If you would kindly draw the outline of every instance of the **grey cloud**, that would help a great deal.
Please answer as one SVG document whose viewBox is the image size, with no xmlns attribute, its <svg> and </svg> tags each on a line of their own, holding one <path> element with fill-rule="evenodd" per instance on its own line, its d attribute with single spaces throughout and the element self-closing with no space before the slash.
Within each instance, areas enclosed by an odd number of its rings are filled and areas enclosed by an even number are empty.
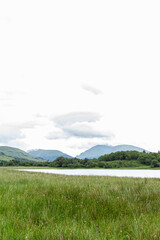
<svg viewBox="0 0 160 240">
<path fill-rule="evenodd" d="M 89 124 L 94 123 L 100 120 L 100 116 L 98 113 L 86 112 L 75 112 L 73 113 L 66 114 L 64 115 L 58 116 L 52 119 L 55 124 L 57 128 L 57 131 L 54 131 L 50 133 L 47 137 L 49 139 L 65 139 L 73 137 L 78 138 L 105 138 L 107 139 L 112 137 L 114 135 L 111 133 L 107 132 L 93 129 Z"/>
<path fill-rule="evenodd" d="M 98 89 L 94 87 L 89 85 L 83 84 L 82 87 L 83 89 L 92 93 L 96 95 L 103 94 L 101 93 L 103 92 Z"/>
<path fill-rule="evenodd" d="M 71 125 L 78 122 L 95 122 L 99 120 L 100 120 L 100 116 L 99 113 L 87 112 L 73 112 L 71 113 L 70 113 L 58 116 L 52 119 L 56 124 L 56 125 L 61 126 Z"/>
<path fill-rule="evenodd" d="M 54 139 L 54 140 L 61 139 L 65 139 L 73 137 L 78 138 L 104 138 L 109 139 L 113 137 L 113 134 L 108 132 L 104 132 L 96 130 L 86 125 L 86 126 L 84 125 L 83 127 L 77 126 L 78 127 L 73 126 L 67 127 L 62 128 L 63 131 L 60 133 L 54 132 L 48 133 L 50 134 L 46 137 L 51 140 Z"/>
<path fill-rule="evenodd" d="M 47 139 L 52 140 L 64 139 L 67 138 L 67 134 L 63 131 L 62 130 L 58 131 L 55 131 L 51 132 L 47 135 Z"/>
<path fill-rule="evenodd" d="M 111 138 L 112 135 L 109 133 L 96 130 L 95 130 L 92 128 L 86 125 L 82 125 L 84 126 L 73 126 L 69 128 L 65 128 L 63 129 L 64 131 L 67 135 L 69 137 L 86 138 Z"/>
</svg>

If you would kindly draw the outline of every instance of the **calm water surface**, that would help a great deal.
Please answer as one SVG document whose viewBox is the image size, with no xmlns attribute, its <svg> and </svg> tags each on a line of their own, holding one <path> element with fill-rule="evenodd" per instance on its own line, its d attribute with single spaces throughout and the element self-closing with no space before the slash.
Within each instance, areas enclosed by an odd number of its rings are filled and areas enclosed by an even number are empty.
<svg viewBox="0 0 160 240">
<path fill-rule="evenodd" d="M 18 169 L 16 170 L 23 171 L 36 172 L 45 173 L 56 174 L 69 175 L 88 176 L 109 176 L 126 177 L 131 177 L 150 178 L 160 178 L 160 170 L 126 170 L 120 169 L 122 170 L 116 169 Z"/>
</svg>

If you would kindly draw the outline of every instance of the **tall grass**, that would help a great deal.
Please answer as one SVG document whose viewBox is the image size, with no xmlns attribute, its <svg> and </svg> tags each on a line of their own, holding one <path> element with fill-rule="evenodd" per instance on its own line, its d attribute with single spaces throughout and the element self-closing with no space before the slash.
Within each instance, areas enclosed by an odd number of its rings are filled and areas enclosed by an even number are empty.
<svg viewBox="0 0 160 240">
<path fill-rule="evenodd" d="M 51 240 L 58 239 L 62 240 L 75 239 L 87 240 L 98 239 L 114 239 L 118 240 L 125 239 L 144 239 L 148 240 L 155 239 L 160 239 L 160 179 L 141 179 L 127 178 L 105 177 L 67 176 L 37 173 L 21 172 L 0 168 L 0 240 L 20 240 L 24 239 L 39 240 Z"/>
</svg>

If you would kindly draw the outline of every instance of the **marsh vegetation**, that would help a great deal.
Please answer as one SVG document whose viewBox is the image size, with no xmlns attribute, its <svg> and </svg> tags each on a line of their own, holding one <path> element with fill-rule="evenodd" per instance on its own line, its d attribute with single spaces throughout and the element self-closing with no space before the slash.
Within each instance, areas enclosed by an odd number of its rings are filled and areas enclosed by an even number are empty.
<svg viewBox="0 0 160 240">
<path fill-rule="evenodd" d="M 4 240 L 9 239 L 14 239 L 18 240 L 27 239 L 41 240 L 66 239 L 84 239 L 88 240 L 97 239 L 144 239 L 150 240 L 153 239 L 160 239 L 160 179 L 141 179 L 127 178 L 105 177 L 98 177 L 70 176 L 34 173 L 13 171 L 6 168 L 0 168 L 0 239 Z"/>
</svg>

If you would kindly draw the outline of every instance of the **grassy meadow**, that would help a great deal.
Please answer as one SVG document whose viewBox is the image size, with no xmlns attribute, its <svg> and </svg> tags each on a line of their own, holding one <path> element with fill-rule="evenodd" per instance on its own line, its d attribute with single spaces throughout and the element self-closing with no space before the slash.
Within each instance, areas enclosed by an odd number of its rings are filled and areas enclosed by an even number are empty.
<svg viewBox="0 0 160 240">
<path fill-rule="evenodd" d="M 73 239 L 90 240 L 116 239 L 117 240 L 126 239 L 145 240 L 160 239 L 160 179 L 143 179 L 87 176 L 67 176 L 50 174 L 23 172 L 15 171 L 8 168 L 0 168 L 0 240 L 21 240 L 25 239 L 36 240 L 52 240 L 56 239 L 63 240 Z"/>
</svg>

